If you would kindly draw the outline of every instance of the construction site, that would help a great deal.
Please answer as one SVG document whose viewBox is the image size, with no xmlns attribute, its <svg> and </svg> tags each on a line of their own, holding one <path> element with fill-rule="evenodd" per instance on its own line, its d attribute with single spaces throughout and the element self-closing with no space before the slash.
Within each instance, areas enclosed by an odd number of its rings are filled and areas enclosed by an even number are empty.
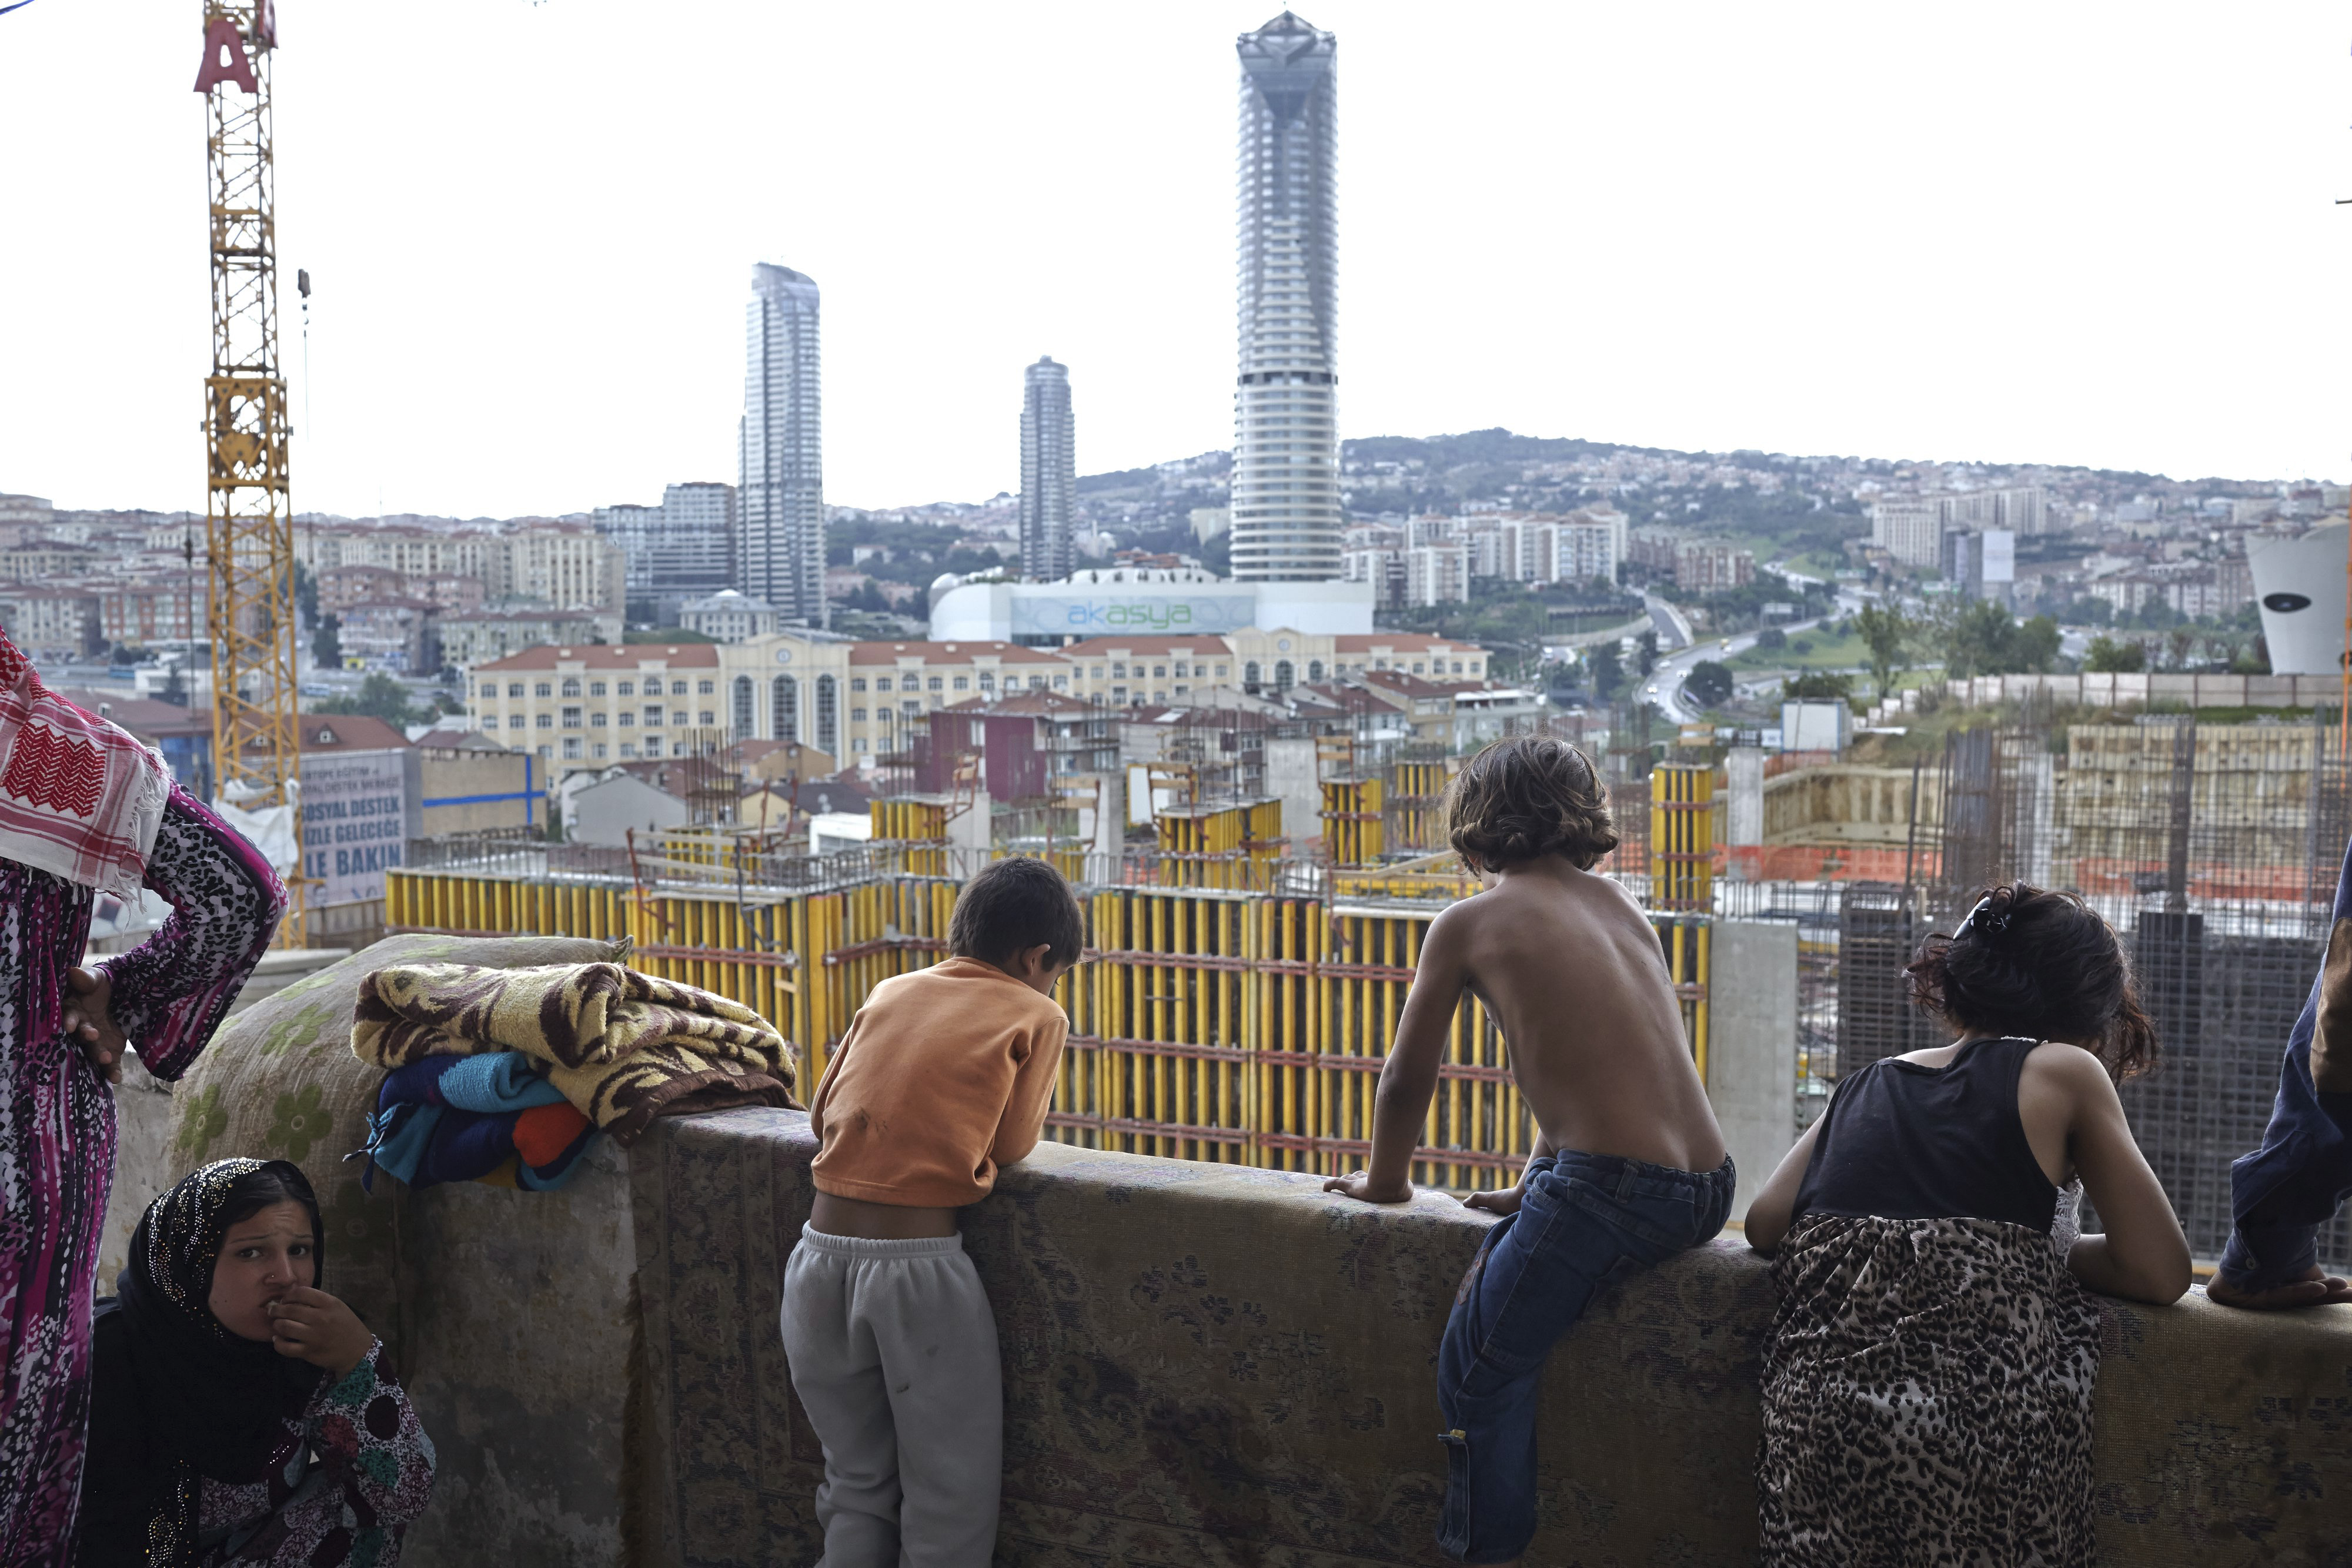
<svg viewBox="0 0 2352 1568">
<path fill-rule="evenodd" d="M 1054 1136 L 1085 1146 L 1336 1175 L 1368 1151 L 1372 1092 L 1429 920 L 1476 887 L 1444 843 L 1438 798 L 1458 760 L 1346 735 L 1267 739 L 1313 747 L 1318 812 L 1302 824 L 1234 761 L 1175 732 L 1159 760 L 1117 774 L 1056 773 L 1055 792 L 992 802 L 986 751 L 916 743 L 897 779 L 948 786 L 877 797 L 866 844 L 819 856 L 779 835 L 719 823 L 636 838 L 625 851 L 456 838 L 417 842 L 388 890 L 387 924 L 400 930 L 630 936 L 639 964 L 759 1007 L 786 1030 L 812 1082 L 874 984 L 940 956 L 957 885 L 988 857 L 1025 852 L 1048 858 L 1082 887 L 1093 926 L 1087 963 L 1062 985 L 1073 1031 L 1050 1121 Z M 2216 1257 L 2229 1231 L 2228 1161 L 2259 1144 L 2284 1046 L 2324 950 L 2337 865 L 2352 823 L 2342 737 L 2331 716 L 2200 724 L 2193 713 L 2061 716 L 2028 706 L 1973 712 L 1909 759 L 1855 760 L 1637 744 L 1631 716 L 1602 760 L 1622 844 L 1601 866 L 1651 910 L 1703 1074 L 1709 1064 L 1710 941 L 1722 922 L 1793 925 L 1797 970 L 1785 1145 L 1818 1113 L 1841 1072 L 1944 1038 L 1906 998 L 1903 967 L 1926 934 L 1950 930 L 1985 884 L 2012 877 L 2081 893 L 2126 940 L 2164 1045 L 2160 1068 L 2124 1090 L 2136 1130 L 2202 1259 Z M 1507 1046 L 1477 1002 L 1464 1002 L 1423 1142 L 1416 1179 L 1459 1191 L 1509 1184 L 1534 1134 L 1510 1080 Z M 2322 1255 L 2352 1260 L 2352 1229 L 2339 1218 Z M 1756 876 L 1805 855 L 1812 875 Z"/>
</svg>

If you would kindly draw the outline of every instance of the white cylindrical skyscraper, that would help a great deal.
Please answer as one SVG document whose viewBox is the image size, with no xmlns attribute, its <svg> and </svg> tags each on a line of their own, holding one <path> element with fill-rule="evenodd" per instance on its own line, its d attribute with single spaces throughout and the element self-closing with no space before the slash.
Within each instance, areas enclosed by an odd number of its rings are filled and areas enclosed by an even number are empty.
<svg viewBox="0 0 2352 1568">
<path fill-rule="evenodd" d="M 1231 564 L 1237 580 L 1329 580 L 1341 577 L 1343 535 L 1336 425 L 1336 39 L 1286 11 L 1255 32 L 1240 36 L 1239 352 L 1231 505 Z"/>
<path fill-rule="evenodd" d="M 1056 581 L 1067 577 L 1074 567 L 1073 532 L 1076 475 L 1073 413 L 1067 368 L 1046 356 L 1026 369 L 1021 429 L 1021 487 L 1019 504 L 1019 538 L 1023 578 L 1032 581 Z"/>
<path fill-rule="evenodd" d="M 819 628 L 827 622 L 824 594 L 825 534 L 822 484 L 818 287 L 810 277 L 781 266 L 756 264 L 747 316 L 747 366 L 744 410 L 740 428 L 735 586 L 772 606 L 788 621 Z"/>
</svg>

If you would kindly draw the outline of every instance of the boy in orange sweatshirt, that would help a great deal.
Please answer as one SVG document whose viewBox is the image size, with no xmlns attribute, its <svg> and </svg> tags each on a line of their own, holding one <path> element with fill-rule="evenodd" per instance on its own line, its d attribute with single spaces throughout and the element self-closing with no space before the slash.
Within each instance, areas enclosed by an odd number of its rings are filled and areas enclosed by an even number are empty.
<svg viewBox="0 0 2352 1568">
<path fill-rule="evenodd" d="M 1001 1485 L 1003 1414 L 998 1344 L 992 1310 L 958 1232 L 958 1211 L 990 1194 L 999 1167 L 1024 1158 L 1038 1141 L 1068 1022 L 1049 992 L 1082 955 L 1084 916 L 1066 882 L 1045 861 L 1018 857 L 992 862 L 963 888 L 953 912 L 945 962 L 880 983 L 858 1012 L 820 1082 L 810 1118 L 822 1146 L 813 1166 L 815 1204 L 785 1270 L 782 1326 L 793 1385 L 823 1444 L 825 1473 L 815 1504 L 825 1546 L 819 1568 L 986 1568 L 993 1553 Z"/>
</svg>

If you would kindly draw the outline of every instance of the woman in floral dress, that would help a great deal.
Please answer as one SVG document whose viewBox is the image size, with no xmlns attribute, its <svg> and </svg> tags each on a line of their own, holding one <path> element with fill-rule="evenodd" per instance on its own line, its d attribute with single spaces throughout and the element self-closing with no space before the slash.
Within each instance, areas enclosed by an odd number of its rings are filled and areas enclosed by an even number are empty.
<svg viewBox="0 0 2352 1568">
<path fill-rule="evenodd" d="M 176 1080 L 203 1049 L 271 939 L 286 902 L 281 885 L 258 852 L 171 781 L 160 759 L 122 731 L 48 693 L 15 646 L 0 634 L 0 1568 L 68 1563 L 83 1466 L 94 1278 L 115 1153 L 116 1114 L 110 1085 L 127 1037 L 155 1077 Z M 142 948 L 86 970 L 79 968 L 97 893 L 133 898 L 142 885 L 160 894 L 174 913 Z"/>
</svg>

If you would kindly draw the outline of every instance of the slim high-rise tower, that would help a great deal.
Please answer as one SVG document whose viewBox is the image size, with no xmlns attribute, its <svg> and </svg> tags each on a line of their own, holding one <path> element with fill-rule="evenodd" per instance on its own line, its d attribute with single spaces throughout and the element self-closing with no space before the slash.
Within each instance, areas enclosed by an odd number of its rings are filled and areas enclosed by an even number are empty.
<svg viewBox="0 0 2352 1568">
<path fill-rule="evenodd" d="M 810 277 L 781 266 L 757 264 L 747 316 L 747 369 L 744 410 L 740 427 L 735 584 L 747 595 L 766 601 L 790 621 L 813 627 L 826 624 L 824 582 L 825 553 L 821 455 L 819 324 L 819 289 Z"/>
<path fill-rule="evenodd" d="M 1231 562 L 1237 580 L 1322 580 L 1340 578 L 1343 535 L 1336 427 L 1336 39 L 1286 11 L 1255 32 L 1240 36 L 1239 350 L 1232 495 Z"/>
<path fill-rule="evenodd" d="M 1067 577 L 1074 567 L 1073 530 L 1075 484 L 1074 423 L 1067 367 L 1046 356 L 1026 369 L 1021 427 L 1021 486 L 1019 507 L 1019 538 L 1024 579 L 1033 581 L 1056 581 Z"/>
</svg>

